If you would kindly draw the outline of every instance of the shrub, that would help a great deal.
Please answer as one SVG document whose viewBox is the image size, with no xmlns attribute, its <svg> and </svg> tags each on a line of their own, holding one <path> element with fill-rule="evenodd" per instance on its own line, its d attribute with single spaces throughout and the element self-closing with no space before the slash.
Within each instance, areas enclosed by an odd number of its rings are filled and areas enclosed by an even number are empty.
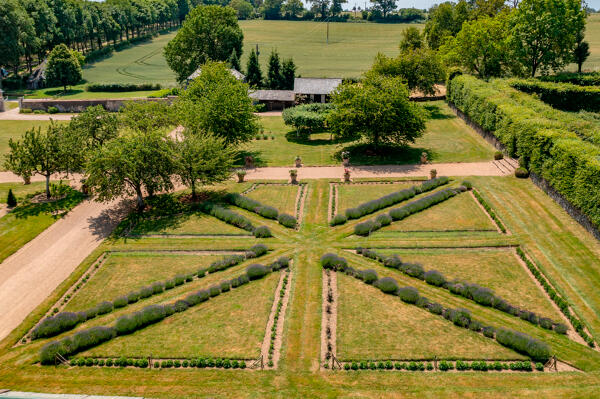
<svg viewBox="0 0 600 399">
<path fill-rule="evenodd" d="M 346 219 L 357 219 L 361 217 L 362 216 L 360 212 L 357 208 L 350 208 L 345 210 L 345 215 Z"/>
<path fill-rule="evenodd" d="M 520 167 L 515 170 L 515 176 L 518 178 L 527 178 L 529 177 L 529 173 L 526 168 Z"/>
<path fill-rule="evenodd" d="M 139 297 L 140 299 L 147 298 L 153 295 L 153 289 L 151 286 L 147 286 L 140 289 L 139 293 Z"/>
<path fill-rule="evenodd" d="M 493 292 L 489 289 L 484 287 L 479 287 L 475 289 L 475 290 L 472 294 L 473 300 L 482 305 L 487 306 L 492 306 L 495 297 Z"/>
<path fill-rule="evenodd" d="M 438 366 L 439 370 L 443 371 L 447 371 L 453 368 L 452 364 L 444 360 L 443 360 L 439 362 Z"/>
<path fill-rule="evenodd" d="M 59 341 L 53 341 L 44 345 L 40 351 L 40 357 L 41 363 L 45 365 L 54 364 L 57 355 L 67 357 L 112 339 L 116 336 L 116 332 L 114 328 L 108 327 L 98 327 L 89 328 L 78 332 L 72 336 L 64 338 Z"/>
<path fill-rule="evenodd" d="M 419 297 L 419 293 L 417 289 L 413 287 L 408 286 L 406 287 L 402 287 L 398 289 L 398 295 L 402 301 L 409 303 L 414 304 L 416 303 Z"/>
<path fill-rule="evenodd" d="M 272 237 L 272 234 L 270 230 L 267 226 L 260 226 L 255 229 L 253 233 L 255 237 L 260 238 L 267 238 Z"/>
<path fill-rule="evenodd" d="M 178 286 L 184 284 L 185 280 L 185 276 L 183 275 L 178 275 L 174 278 L 175 286 Z"/>
<path fill-rule="evenodd" d="M 370 269 L 366 269 L 366 270 L 361 271 L 361 278 L 364 282 L 368 284 L 372 284 L 376 281 L 378 280 L 378 276 L 375 270 Z"/>
<path fill-rule="evenodd" d="M 226 292 L 230 290 L 231 289 L 231 285 L 230 281 L 222 281 L 220 284 L 221 292 Z"/>
<path fill-rule="evenodd" d="M 203 212 L 211 215 L 227 223 L 251 232 L 254 232 L 255 228 L 252 224 L 249 219 L 239 214 L 215 204 L 206 202 L 201 205 L 200 208 Z"/>
<path fill-rule="evenodd" d="M 268 252 L 268 248 L 266 245 L 262 244 L 255 244 L 257 245 L 253 245 L 249 250 L 254 253 L 256 257 L 262 256 Z"/>
<path fill-rule="evenodd" d="M 535 369 L 538 371 L 544 371 L 544 365 L 542 363 L 538 362 L 536 363 L 535 364 Z"/>
<path fill-rule="evenodd" d="M 210 287 L 209 286 L 208 290 L 210 297 L 215 297 L 221 294 L 221 290 L 219 285 L 214 285 Z"/>
<path fill-rule="evenodd" d="M 393 278 L 389 277 L 385 277 L 376 281 L 375 286 L 377 287 L 383 292 L 387 294 L 394 294 L 398 291 L 399 287 L 398 283 Z"/>
<path fill-rule="evenodd" d="M 49 106 L 47 110 L 48 113 L 51 114 L 55 114 L 59 112 L 58 108 L 54 106 Z"/>
<path fill-rule="evenodd" d="M 125 84 L 119 83 L 111 83 L 107 84 L 95 83 L 93 84 L 88 84 L 86 87 L 86 91 L 91 92 L 121 92 L 144 91 L 155 91 L 161 89 L 161 85 L 152 83 L 133 84 L 129 83 Z M 96 50 L 86 56 L 86 62 L 89 62 L 88 57 L 93 53 L 100 50 Z"/>
<path fill-rule="evenodd" d="M 335 254 L 330 253 L 326 253 L 320 258 L 321 266 L 325 269 L 330 269 L 338 271 L 344 271 L 347 267 L 347 263 L 346 259 Z"/>
<path fill-rule="evenodd" d="M 87 315 L 84 313 L 62 312 L 44 319 L 33 331 L 31 335 L 34 340 L 36 339 L 54 336 L 71 329 L 87 319 Z"/>
<path fill-rule="evenodd" d="M 489 326 L 484 326 L 486 327 L 483 327 L 483 335 L 489 338 L 493 338 L 495 334 L 495 330 L 493 327 Z"/>
<path fill-rule="evenodd" d="M 530 79 L 510 79 L 509 84 L 516 89 L 528 93 L 534 93 L 539 96 L 540 100 L 555 108 L 565 111 L 572 112 L 576 112 L 582 110 L 592 112 L 600 112 L 600 87 L 590 86 L 581 86 L 569 83 L 564 83 L 542 82 L 538 80 Z"/>
<path fill-rule="evenodd" d="M 367 236 L 371 234 L 373 232 L 381 228 L 380 224 L 374 220 L 368 220 L 366 221 L 355 225 L 354 230 L 354 234 L 361 236 Z"/>
<path fill-rule="evenodd" d="M 278 210 L 273 207 L 269 206 L 263 205 L 255 209 L 255 212 L 261 216 L 266 218 L 269 219 L 277 219 L 279 214 Z"/>
<path fill-rule="evenodd" d="M 390 225 L 392 221 L 391 217 L 387 214 L 380 214 L 375 219 L 377 223 L 382 226 L 386 226 Z"/>
<path fill-rule="evenodd" d="M 431 303 L 428 305 L 428 309 L 431 313 L 435 314 L 440 315 L 444 312 L 444 308 L 441 304 L 437 303 Z"/>
<path fill-rule="evenodd" d="M 331 221 L 331 225 L 334 226 L 338 225 L 342 225 L 346 223 L 348 219 L 347 219 L 346 215 L 342 214 L 336 214 Z"/>
<path fill-rule="evenodd" d="M 471 190 L 472 188 L 472 183 L 470 181 L 466 181 L 466 180 L 461 183 L 467 190 Z"/>
<path fill-rule="evenodd" d="M 395 269 L 399 269 L 402 265 L 402 261 L 401 260 L 397 255 L 393 255 L 393 256 L 386 257 L 383 261 L 384 266 L 387 267 Z"/>
<path fill-rule="evenodd" d="M 426 282 L 431 285 L 439 287 L 445 285 L 446 281 L 445 277 L 439 272 L 435 270 L 431 270 L 424 273 L 424 277 Z"/>
<path fill-rule="evenodd" d="M 415 277 L 422 280 L 425 278 L 425 273 L 423 268 L 422 265 L 418 264 L 404 263 L 400 267 L 403 272 L 408 275 L 412 277 Z"/>
<path fill-rule="evenodd" d="M 494 160 L 500 160 L 504 158 L 504 154 L 500 151 L 496 151 L 494 154 Z"/>
<path fill-rule="evenodd" d="M 252 264 L 246 268 L 246 273 L 248 277 L 249 280 L 256 280 L 261 278 L 268 274 L 268 272 L 265 266 L 260 264 Z"/>
<path fill-rule="evenodd" d="M 559 323 L 558 323 L 554 325 L 554 331 L 560 334 L 566 334 L 568 330 L 568 328 L 565 324 Z"/>
<path fill-rule="evenodd" d="M 152 293 L 155 295 L 164 292 L 165 288 L 165 284 L 162 282 L 154 282 L 152 285 Z"/>
<path fill-rule="evenodd" d="M 12 189 L 9 189 L 6 202 L 7 206 L 11 208 L 15 207 L 17 205 L 17 201 Z"/>
<path fill-rule="evenodd" d="M 108 301 L 104 301 L 102 302 L 96 306 L 96 312 L 99 316 L 100 315 L 106 314 L 112 312 L 113 308 L 113 303 Z"/>
<path fill-rule="evenodd" d="M 296 218 L 293 216 L 285 213 L 281 213 L 277 218 L 278 222 L 282 225 L 289 228 L 296 228 L 297 222 Z"/>
<path fill-rule="evenodd" d="M 169 290 L 175 287 L 175 280 L 173 279 L 169 280 L 168 279 L 165 283 L 165 290 Z"/>
<path fill-rule="evenodd" d="M 545 362 L 551 357 L 551 351 L 549 346 L 545 343 L 522 333 L 513 330 L 502 328 L 496 330 L 496 340 L 503 345 L 531 357 L 535 361 Z"/>
</svg>

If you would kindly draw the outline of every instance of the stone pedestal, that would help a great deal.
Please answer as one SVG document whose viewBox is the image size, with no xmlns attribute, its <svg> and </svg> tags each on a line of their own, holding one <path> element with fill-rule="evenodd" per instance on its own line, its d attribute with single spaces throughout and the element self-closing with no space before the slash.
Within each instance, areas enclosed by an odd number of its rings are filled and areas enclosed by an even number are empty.
<svg viewBox="0 0 600 399">
<path fill-rule="evenodd" d="M 2 90 L 0 88 L 0 112 L 4 112 L 6 110 L 5 108 L 5 104 Z"/>
</svg>

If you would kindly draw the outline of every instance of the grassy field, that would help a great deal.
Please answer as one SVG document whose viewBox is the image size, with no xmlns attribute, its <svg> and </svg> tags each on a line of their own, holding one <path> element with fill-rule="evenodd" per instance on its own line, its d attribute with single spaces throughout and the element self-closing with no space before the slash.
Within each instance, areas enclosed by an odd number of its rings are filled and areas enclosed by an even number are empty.
<svg viewBox="0 0 600 399">
<path fill-rule="evenodd" d="M 266 205 L 272 206 L 279 210 L 280 212 L 295 215 L 296 211 L 296 198 L 298 194 L 298 185 L 261 185 L 254 190 L 248 193 L 247 196 L 261 202 Z"/>
<path fill-rule="evenodd" d="M 384 294 L 379 290 L 352 277 L 339 273 L 337 278 L 339 297 L 337 345 L 339 358 L 343 360 L 407 360 L 432 359 L 436 356 L 440 359 L 490 359 L 498 360 L 523 358 L 524 357 L 481 335 L 455 326 L 438 316 L 412 305 L 405 304 L 396 297 Z"/>
<path fill-rule="evenodd" d="M 585 36 L 585 40 L 589 43 L 590 55 L 583 65 L 583 71 L 600 71 L 600 13 L 595 13 L 590 16 L 587 21 Z M 570 64 L 569 70 L 577 71 L 577 64 Z"/>
<path fill-rule="evenodd" d="M 9 189 L 12 189 L 13 193 L 16 197 L 18 202 L 19 202 L 28 196 L 45 191 L 45 182 L 34 182 L 28 185 L 25 185 L 21 183 L 0 183 L 0 204 L 6 204 Z M 56 183 L 58 182 L 53 180 L 51 183 Z"/>
<path fill-rule="evenodd" d="M 157 91 L 142 91 L 120 92 L 90 92 L 85 90 L 87 83 L 73 86 L 70 86 L 66 92 L 61 88 L 48 88 L 23 92 L 27 99 L 33 99 L 45 98 L 68 99 L 123 99 L 121 98 L 131 99 L 147 97 Z M 118 73 L 113 72 L 113 76 L 119 76 Z M 93 68 L 93 65 L 87 68 Z"/>
<path fill-rule="evenodd" d="M 143 357 L 149 356 L 166 358 L 171 357 L 223 357 L 243 359 L 253 359 L 258 357 L 279 276 L 277 272 L 265 278 L 223 294 L 185 312 L 177 314 L 165 321 L 125 337 L 121 337 L 82 354 L 82 356 L 114 356 Z M 204 287 L 208 287 L 205 282 Z"/>
<path fill-rule="evenodd" d="M 357 142 L 346 142 L 332 141 L 329 133 L 320 133 L 311 135 L 310 140 L 298 140 L 293 129 L 285 125 L 282 118 L 278 116 L 264 116 L 260 119 L 264 127 L 264 133 L 269 136 L 268 140 L 254 140 L 245 146 L 245 155 L 252 155 L 259 166 L 294 166 L 295 156 L 300 156 L 304 165 L 308 166 L 323 165 L 335 165 L 341 163 L 340 152 L 347 150 L 351 152 L 351 163 L 363 165 L 374 164 L 410 164 L 419 163 L 422 152 L 427 152 L 431 162 L 469 162 L 492 160 L 494 149 L 489 144 L 459 118 L 455 116 L 443 101 L 437 101 L 424 105 L 430 115 L 424 135 L 406 149 L 395 148 L 382 156 L 372 156 L 366 155 L 363 147 Z"/>
<path fill-rule="evenodd" d="M 405 262 L 422 264 L 425 270 L 436 270 L 440 272 L 449 280 L 457 279 L 490 288 L 498 295 L 514 305 L 524 308 L 556 321 L 560 321 L 560 315 L 543 292 L 539 289 L 525 271 L 511 250 L 507 249 L 492 250 L 488 249 L 431 249 L 402 250 L 391 249 L 378 251 L 387 255 L 397 254 Z"/>
<path fill-rule="evenodd" d="M 398 231 L 442 231 L 465 230 L 487 230 L 496 231 L 496 227 L 474 199 L 469 193 L 462 193 L 430 208 L 401 220 L 383 228 L 381 232 Z"/>
<path fill-rule="evenodd" d="M 338 201 L 337 208 L 337 213 L 344 213 L 346 209 L 355 207 L 361 204 L 410 187 L 420 184 L 420 181 L 408 181 L 406 182 L 396 182 L 385 184 L 341 184 L 337 186 Z"/>
<path fill-rule="evenodd" d="M 215 219 L 203 213 L 198 212 L 176 217 L 165 217 L 158 219 L 145 219 L 135 226 L 131 231 L 131 236 L 140 235 L 153 235 L 157 234 L 166 235 L 209 235 L 213 234 L 226 235 L 249 235 L 250 233 L 244 230 Z"/>
</svg>

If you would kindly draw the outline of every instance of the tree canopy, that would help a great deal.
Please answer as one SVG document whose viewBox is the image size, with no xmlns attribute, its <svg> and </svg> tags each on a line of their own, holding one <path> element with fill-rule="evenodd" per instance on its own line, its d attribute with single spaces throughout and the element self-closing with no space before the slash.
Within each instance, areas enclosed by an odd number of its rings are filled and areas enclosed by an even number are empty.
<svg viewBox="0 0 600 399">
<path fill-rule="evenodd" d="M 66 92 L 68 86 L 77 84 L 82 78 L 82 71 L 80 61 L 67 46 L 63 44 L 59 44 L 53 49 L 48 58 L 46 70 L 46 80 L 51 84 L 63 86 L 63 87 Z"/>
<path fill-rule="evenodd" d="M 422 135 L 425 129 L 425 117 L 422 108 L 413 102 L 409 101 L 409 92 L 407 86 L 400 77 L 381 76 L 370 71 L 362 83 L 350 84 L 344 84 L 336 90 L 332 98 L 334 107 L 328 115 L 327 122 L 329 127 L 337 137 L 348 139 L 354 139 L 361 138 L 371 144 L 377 149 L 381 144 L 406 145 Z"/>
<path fill-rule="evenodd" d="M 243 33 L 238 24 L 236 11 L 230 7 L 212 6 L 198 6 L 190 12 L 176 36 L 166 45 L 164 52 L 166 60 L 170 68 L 174 71 L 179 82 L 183 81 L 199 67 L 208 61 L 227 61 L 235 49 L 239 57 L 242 53 Z"/>
</svg>

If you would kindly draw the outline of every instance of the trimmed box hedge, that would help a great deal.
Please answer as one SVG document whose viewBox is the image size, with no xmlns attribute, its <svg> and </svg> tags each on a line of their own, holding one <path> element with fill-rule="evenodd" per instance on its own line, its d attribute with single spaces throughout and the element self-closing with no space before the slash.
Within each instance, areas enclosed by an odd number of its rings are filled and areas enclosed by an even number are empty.
<svg viewBox="0 0 600 399">
<path fill-rule="evenodd" d="M 576 112 L 582 110 L 593 112 L 600 112 L 600 87 L 592 86 L 581 86 L 569 83 L 562 83 L 544 82 L 534 79 L 510 79 L 510 84 L 513 88 L 529 94 L 535 93 L 544 102 L 555 108 L 565 111 Z"/>
</svg>

